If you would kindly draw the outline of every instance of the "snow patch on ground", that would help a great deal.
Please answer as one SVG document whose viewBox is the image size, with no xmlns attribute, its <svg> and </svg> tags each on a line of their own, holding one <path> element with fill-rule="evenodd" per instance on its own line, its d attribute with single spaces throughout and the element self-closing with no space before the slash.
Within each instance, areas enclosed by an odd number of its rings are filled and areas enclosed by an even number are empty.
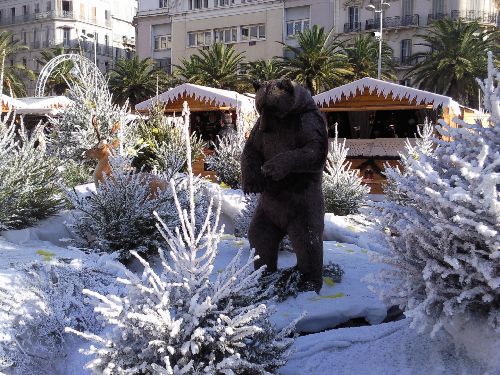
<svg viewBox="0 0 500 375">
<path fill-rule="evenodd" d="M 410 328 L 408 318 L 400 321 L 371 326 L 352 328 L 345 328 L 299 337 L 291 348 L 295 351 L 287 364 L 279 370 L 281 375 L 375 375 L 415 375 L 419 374 L 434 375 L 461 375 L 498 374 L 498 372 L 489 372 L 478 364 L 468 359 L 460 352 L 455 350 L 454 344 L 444 332 L 434 339 L 430 339 L 428 335 L 420 335 Z"/>
</svg>

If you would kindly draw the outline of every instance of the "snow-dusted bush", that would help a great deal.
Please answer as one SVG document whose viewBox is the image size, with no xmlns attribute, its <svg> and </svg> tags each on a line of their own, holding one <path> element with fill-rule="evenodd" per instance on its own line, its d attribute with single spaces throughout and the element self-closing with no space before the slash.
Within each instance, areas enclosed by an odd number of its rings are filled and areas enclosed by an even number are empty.
<svg viewBox="0 0 500 375">
<path fill-rule="evenodd" d="M 55 161 L 45 154 L 45 138 L 43 133 L 44 127 L 40 123 L 29 135 L 25 128 L 21 117 L 19 125 L 15 123 L 14 116 L 9 113 L 0 122 L 0 229 L 20 228 L 32 225 L 39 220 L 54 214 L 62 207 L 62 201 L 60 197 L 58 172 Z"/>
<path fill-rule="evenodd" d="M 488 79 L 481 83 L 484 94 L 484 107 L 491 113 L 491 125 L 485 128 L 479 124 L 470 125 L 456 118 L 459 128 L 453 128 L 442 122 L 436 128 L 439 133 L 451 141 L 434 140 L 437 147 L 431 152 L 417 148 L 414 155 L 406 159 L 405 173 L 391 175 L 401 194 L 406 197 L 405 202 L 389 200 L 378 205 L 377 215 L 389 234 L 387 238 L 391 246 L 391 255 L 381 259 L 394 267 L 378 276 L 380 294 L 390 303 L 400 305 L 413 320 L 413 326 L 421 330 L 432 329 L 432 333 L 458 319 L 470 324 L 485 325 L 500 338 L 500 206 L 499 198 L 500 170 L 500 73 L 495 69 L 490 54 Z"/>
<path fill-rule="evenodd" d="M 153 269 L 150 264 L 134 252 L 144 268 L 141 276 L 122 268 L 127 276 L 118 280 L 128 288 L 125 296 L 105 295 L 88 289 L 84 292 L 96 299 L 96 307 L 108 327 L 99 335 L 68 330 L 94 341 L 94 345 L 83 352 L 94 357 L 86 366 L 96 374 L 269 374 L 285 363 L 285 356 L 293 340 L 289 337 L 291 329 L 277 331 L 269 322 L 269 311 L 265 304 L 256 301 L 265 293 L 259 283 L 263 269 L 253 270 L 253 251 L 245 261 L 241 249 L 227 267 L 215 277 L 213 273 L 217 247 L 223 231 L 218 225 L 220 206 L 212 216 L 212 203 L 200 229 L 196 229 L 197 221 L 195 210 L 193 177 L 188 158 L 189 210 L 183 210 L 175 193 L 175 184 L 172 182 L 180 224 L 175 230 L 160 221 L 159 227 L 170 249 L 167 253 L 160 249 L 161 267 Z M 189 112 L 185 108 L 186 136 Z"/>
<path fill-rule="evenodd" d="M 178 118 L 173 117 L 169 117 L 164 114 L 164 107 L 161 103 L 157 103 L 150 108 L 148 120 L 142 119 L 138 121 L 138 131 L 139 139 L 137 147 L 138 151 L 133 164 L 139 169 L 149 171 L 154 170 L 166 174 L 167 178 L 173 177 L 177 172 L 185 170 L 187 158 L 186 149 L 182 135 L 182 129 L 178 124 Z M 193 133 L 190 138 L 191 144 L 191 158 L 193 160 L 203 153 L 203 143 L 200 138 L 199 134 Z"/>
<path fill-rule="evenodd" d="M 413 159 L 418 159 L 420 154 L 431 155 L 435 146 L 433 140 L 434 126 L 426 119 L 422 127 L 423 128 L 417 127 L 418 134 L 420 138 L 416 138 L 415 145 L 412 145 L 408 139 L 406 140 L 404 153 L 400 153 L 400 165 L 395 167 L 386 164 L 384 170 L 384 175 L 386 176 L 387 180 L 384 186 L 384 193 L 387 199 L 393 201 L 403 204 L 408 201 L 408 197 L 400 189 L 398 183 L 402 175 L 403 176 L 411 180 L 411 173 L 409 170 Z"/>
<path fill-rule="evenodd" d="M 78 238 L 78 246 L 109 252 L 119 251 L 121 259 L 126 259 L 130 257 L 130 250 L 146 251 L 155 249 L 161 237 L 155 226 L 156 222 L 153 216 L 155 210 L 168 225 L 179 225 L 172 191 L 164 175 L 151 173 L 134 173 L 130 165 L 131 157 L 110 157 L 111 175 L 92 192 L 85 196 L 80 196 L 75 191 L 67 195 L 76 210 L 75 221 L 72 227 Z M 196 214 L 199 218 L 205 216 L 208 202 L 205 196 L 203 182 L 196 178 L 195 186 L 197 207 Z M 187 180 L 179 174 L 175 179 L 179 198 L 182 207 L 186 208 L 188 200 L 187 189 Z"/>
<path fill-rule="evenodd" d="M 358 175 L 357 171 L 350 169 L 351 163 L 346 161 L 348 150 L 345 146 L 345 139 L 343 143 L 338 142 L 337 125 L 335 131 L 335 138 L 331 149 L 328 154 L 326 165 L 326 170 L 323 174 L 323 192 L 325 200 L 325 211 L 333 213 L 337 215 L 347 215 L 357 213 L 359 209 L 364 203 L 369 192 L 369 187 L 363 184 L 361 179 Z"/>
<path fill-rule="evenodd" d="M 207 157 L 206 161 L 210 170 L 216 172 L 218 181 L 223 183 L 233 188 L 239 188 L 241 183 L 241 157 L 245 143 L 245 137 L 243 131 L 239 131 L 229 133 L 221 137 L 217 136 L 219 141 L 215 148 L 215 153 Z"/>
<path fill-rule="evenodd" d="M 59 373 L 55 368 L 57 360 L 62 360 L 67 354 L 68 337 L 64 331 L 67 326 L 96 333 L 100 331 L 100 323 L 96 318 L 92 305 L 87 303 L 88 297 L 81 292 L 87 288 L 104 293 L 114 292 L 116 272 L 106 267 L 106 261 L 111 260 L 111 256 L 102 257 L 95 255 L 86 256 L 82 259 L 75 259 L 70 262 L 54 259 L 51 253 L 40 251 L 45 260 L 20 267 L 9 285 L 0 285 L 0 367 L 0 373 L 19 375 L 33 374 L 42 375 L 53 375 Z"/>
</svg>

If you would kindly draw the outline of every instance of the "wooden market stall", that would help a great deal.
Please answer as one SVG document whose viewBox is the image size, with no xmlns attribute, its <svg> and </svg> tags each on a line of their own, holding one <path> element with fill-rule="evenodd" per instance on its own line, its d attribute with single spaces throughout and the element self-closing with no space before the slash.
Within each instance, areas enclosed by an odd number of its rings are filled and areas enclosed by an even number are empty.
<svg viewBox="0 0 500 375">
<path fill-rule="evenodd" d="M 1 94 L 1 103 L 2 113 L 6 113 L 10 110 L 18 110 L 16 109 L 21 108 L 25 105 L 17 99 L 16 99 L 4 94 Z"/>
<path fill-rule="evenodd" d="M 463 115 L 459 104 L 449 97 L 413 88 L 371 78 L 364 78 L 317 95 L 314 98 L 320 109 L 326 115 L 330 137 L 334 136 L 334 123 L 338 124 L 339 138 L 346 138 L 346 145 L 349 149 L 348 157 L 352 164 L 352 168 L 358 169 L 363 179 L 371 188 L 371 192 L 377 194 L 382 193 L 382 184 L 385 179 L 383 175 L 384 164 L 388 163 L 393 165 L 397 164 L 399 153 L 404 151 L 404 146 L 407 138 L 414 143 L 419 123 L 423 124 L 426 118 L 434 124 L 440 117 L 451 125 L 455 126 L 451 119 Z"/>
<path fill-rule="evenodd" d="M 154 103 L 162 103 L 166 113 L 179 116 L 182 112 L 183 102 L 187 102 L 191 112 L 190 122 L 191 126 L 191 131 L 197 131 L 207 144 L 213 144 L 220 129 L 220 123 L 229 117 L 233 127 L 237 124 L 237 116 L 249 117 L 255 112 L 254 105 L 254 99 L 246 95 L 241 94 L 234 91 L 219 89 L 187 83 L 185 83 L 140 103 L 135 106 L 136 111 L 140 113 L 147 113 Z M 203 176 L 212 176 L 213 174 L 206 170 L 206 166 L 204 162 L 204 156 L 213 152 L 208 146 L 204 153 L 205 155 L 197 160 L 193 165 L 194 172 Z"/>
</svg>

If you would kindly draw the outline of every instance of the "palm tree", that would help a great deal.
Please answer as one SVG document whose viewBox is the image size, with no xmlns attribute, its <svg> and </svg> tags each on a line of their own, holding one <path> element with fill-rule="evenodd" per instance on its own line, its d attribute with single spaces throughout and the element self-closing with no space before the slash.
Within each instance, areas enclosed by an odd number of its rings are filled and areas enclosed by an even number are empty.
<svg viewBox="0 0 500 375">
<path fill-rule="evenodd" d="M 238 86 L 240 64 L 244 61 L 244 53 L 237 53 L 232 46 L 227 46 L 221 43 L 215 43 L 206 50 L 200 50 L 198 55 L 193 55 L 188 59 L 181 60 L 181 65 L 177 67 L 177 74 L 182 76 L 188 82 L 201 84 L 216 88 L 227 89 L 234 89 Z"/>
<path fill-rule="evenodd" d="M 364 35 L 360 34 L 348 43 L 345 49 L 348 57 L 348 61 L 351 66 L 353 74 L 352 79 L 356 80 L 366 77 L 372 77 L 376 78 L 378 75 L 378 65 L 379 43 L 376 39 L 369 35 Z M 393 49 L 384 42 L 382 43 L 382 65 L 381 78 L 384 80 L 396 80 L 395 69 L 392 58 L 393 54 Z"/>
<path fill-rule="evenodd" d="M 6 61 L 8 61 L 10 56 L 22 51 L 27 50 L 27 46 L 19 44 L 19 41 L 13 39 L 13 33 L 9 31 L 0 31 L 0 64 L 4 71 L 2 92 L 9 92 L 11 91 L 14 96 L 26 96 L 26 87 L 23 78 L 34 79 L 35 75 L 32 71 L 22 64 L 18 63 L 7 66 Z"/>
<path fill-rule="evenodd" d="M 163 92 L 168 85 L 170 79 L 167 73 L 157 67 L 154 61 L 150 58 L 140 60 L 138 56 L 135 56 L 131 59 L 122 59 L 118 60 L 115 66 L 110 72 L 109 87 L 115 101 L 122 104 L 129 100 L 130 107 L 134 108 L 136 104 L 141 102 L 155 95 L 157 88 L 157 82 L 159 92 Z"/>
<path fill-rule="evenodd" d="M 65 61 L 56 66 L 48 78 L 45 86 L 47 91 L 53 92 L 57 95 L 63 95 L 68 88 L 68 83 L 72 81 L 74 77 L 71 73 L 71 69 L 75 66 L 72 61 Z M 58 56 L 68 53 L 67 49 L 61 46 L 46 49 L 41 52 L 37 62 L 42 66 L 46 65 L 49 61 Z"/>
<path fill-rule="evenodd" d="M 325 33 L 324 28 L 314 25 L 312 29 L 308 29 L 303 32 L 296 35 L 296 39 L 298 43 L 298 47 L 287 45 L 283 43 L 285 51 L 291 52 L 292 56 L 284 58 L 287 75 L 305 85 L 310 91 L 313 96 L 320 90 L 326 89 L 346 82 L 346 78 L 352 75 L 347 59 L 347 57 L 342 47 L 342 43 L 338 41 L 337 37 L 330 38 L 333 30 L 328 34 Z"/>
<path fill-rule="evenodd" d="M 279 79 L 285 75 L 285 70 L 282 62 L 276 58 L 272 58 L 267 60 L 262 59 L 247 63 L 246 66 L 246 80 L 251 83 L 257 81 L 266 81 L 274 79 Z"/>
<path fill-rule="evenodd" d="M 435 22 L 429 27 L 427 35 L 418 35 L 424 42 L 416 44 L 429 48 L 427 52 L 420 52 L 411 56 L 412 61 L 417 61 L 416 65 L 407 73 L 407 77 L 412 79 L 419 88 L 450 96 L 465 105 L 473 106 L 477 105 L 477 98 L 478 86 L 475 78 L 485 78 L 487 71 L 487 51 L 499 52 L 498 42 L 499 32 L 494 30 L 489 31 L 484 29 L 476 22 L 465 22 L 461 20 L 453 21 L 446 18 Z"/>
</svg>

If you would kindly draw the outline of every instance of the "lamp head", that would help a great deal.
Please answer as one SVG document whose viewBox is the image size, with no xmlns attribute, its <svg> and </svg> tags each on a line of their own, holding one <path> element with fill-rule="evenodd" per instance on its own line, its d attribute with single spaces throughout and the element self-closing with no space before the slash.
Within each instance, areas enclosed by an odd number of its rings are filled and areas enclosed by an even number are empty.
<svg viewBox="0 0 500 375">
<path fill-rule="evenodd" d="M 366 6 L 365 9 L 371 11 L 375 11 L 376 9 L 376 7 L 372 4 L 370 4 Z"/>
</svg>

